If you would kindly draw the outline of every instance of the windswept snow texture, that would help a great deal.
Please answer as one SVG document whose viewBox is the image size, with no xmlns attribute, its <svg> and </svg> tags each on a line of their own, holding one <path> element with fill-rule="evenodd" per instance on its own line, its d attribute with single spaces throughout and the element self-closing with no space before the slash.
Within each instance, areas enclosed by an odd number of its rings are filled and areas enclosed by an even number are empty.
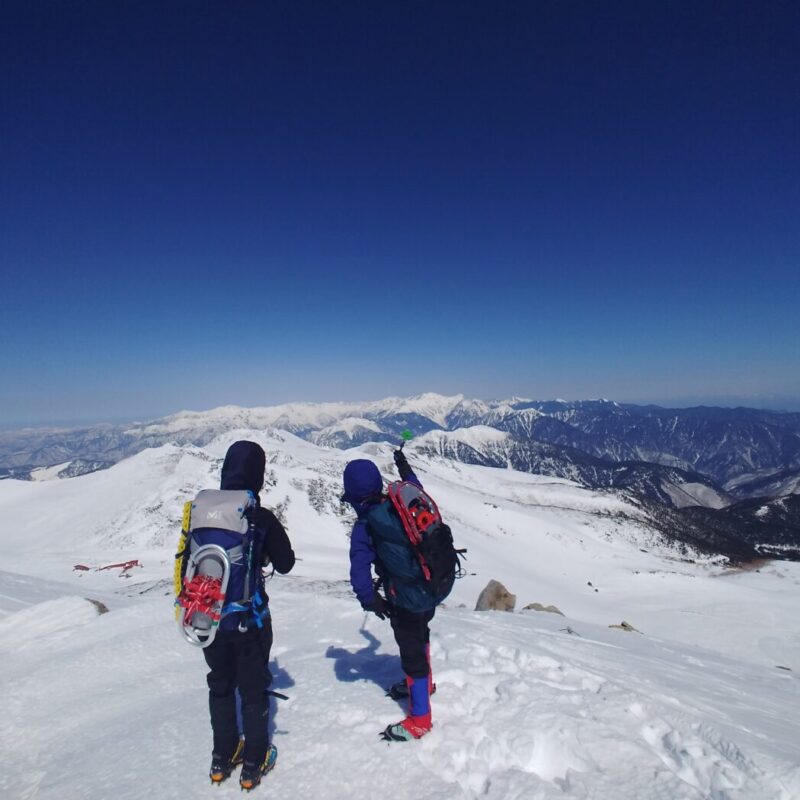
<svg viewBox="0 0 800 800">
<path fill-rule="evenodd" d="M 591 491 L 566 480 L 414 456 L 414 466 L 468 552 L 468 572 L 433 622 L 434 731 L 418 743 L 387 745 L 376 734 L 405 712 L 383 692 L 402 672 L 389 625 L 361 612 L 347 585 L 347 533 L 352 517 L 338 504 L 342 467 L 351 457 L 374 457 L 387 478 L 393 475 L 390 447 L 370 442 L 347 452 L 321 449 L 288 433 L 244 429 L 199 447 L 168 445 L 140 453 L 104 471 L 59 481 L 0 481 L 0 519 L 5 550 L 0 582 L 0 661 L 3 665 L 0 796 L 14 800 L 242 797 L 235 779 L 219 788 L 208 784 L 211 745 L 202 654 L 181 639 L 172 617 L 171 570 L 182 502 L 200 489 L 216 485 L 224 449 L 234 438 L 255 438 L 268 450 L 265 501 L 285 519 L 300 561 L 292 574 L 269 581 L 275 636 L 272 658 L 273 688 L 291 697 L 274 703 L 270 726 L 280 759 L 255 796 L 346 800 L 355 797 L 644 800 L 789 800 L 800 797 L 800 590 L 800 563 L 776 562 L 749 572 L 728 570 L 723 560 L 686 561 L 661 539 L 638 507 L 613 494 Z M 518 609 L 531 602 L 556 605 L 566 614 L 473 612 L 476 595 L 491 577 L 518 595 Z M 98 568 L 139 558 L 142 566 L 127 570 Z M 607 627 L 624 619 L 642 634 Z"/>
<path fill-rule="evenodd" d="M 376 796 L 443 798 L 725 798 L 790 800 L 800 793 L 799 747 L 796 738 L 797 680 L 792 674 L 733 661 L 713 653 L 574 621 L 568 634 L 563 618 L 532 614 L 488 614 L 456 609 L 442 609 L 435 619 L 431 650 L 438 690 L 433 701 L 434 731 L 418 743 L 393 747 L 379 741 L 376 731 L 403 716 L 403 708 L 384 697 L 384 690 L 401 672 L 389 625 L 364 616 L 353 602 L 316 591 L 291 592 L 276 580 L 272 600 L 276 638 L 271 662 L 276 689 L 291 696 L 287 703 L 273 703 L 272 732 L 279 751 L 278 766 L 259 791 L 266 797 L 342 798 Z M 6 798 L 131 798 L 240 797 L 236 782 L 212 790 L 206 776 L 210 753 L 202 655 L 180 640 L 172 624 L 170 598 L 147 599 L 99 617 L 84 618 L 85 602 L 65 596 L 25 611 L 25 624 L 12 629 L 13 616 L 0 624 L 7 701 L 0 726 L 5 764 L 0 785 Z"/>
</svg>

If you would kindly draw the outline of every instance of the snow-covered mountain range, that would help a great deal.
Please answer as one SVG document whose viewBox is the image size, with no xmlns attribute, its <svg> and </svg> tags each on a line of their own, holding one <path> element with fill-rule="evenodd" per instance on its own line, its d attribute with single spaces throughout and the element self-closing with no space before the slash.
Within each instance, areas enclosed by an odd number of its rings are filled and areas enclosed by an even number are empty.
<svg viewBox="0 0 800 800">
<path fill-rule="evenodd" d="M 534 402 L 517 398 L 492 402 L 430 393 L 411 398 L 395 398 L 363 403 L 298 403 L 259 408 L 223 407 L 201 412 L 182 412 L 159 420 L 124 426 L 102 425 L 73 430 L 37 429 L 0 432 L 0 468 L 20 471 L 82 458 L 102 462 L 113 462 L 142 449 L 168 442 L 204 444 L 223 432 L 237 428 L 286 430 L 322 445 L 347 448 L 368 441 L 385 441 L 407 428 L 418 435 L 436 429 L 450 431 L 477 426 L 490 427 L 519 438 L 566 447 L 607 460 L 649 462 L 703 475 L 720 487 L 733 490 L 740 497 L 748 496 L 748 482 L 756 482 L 760 490 L 765 479 L 780 473 L 787 479 L 800 472 L 800 413 L 714 408 L 668 409 L 620 404 L 606 400 Z"/>
<path fill-rule="evenodd" d="M 379 742 L 376 733 L 403 712 L 383 694 L 401 669 L 388 625 L 363 613 L 349 590 L 347 548 L 351 514 L 339 501 L 342 468 L 352 457 L 372 457 L 388 479 L 394 476 L 391 444 L 368 442 L 350 450 L 326 449 L 283 430 L 231 429 L 199 445 L 169 443 L 145 449 L 105 469 L 68 479 L 0 480 L 0 507 L 4 552 L 0 583 L 0 651 L 3 665 L 4 713 L 0 717 L 0 796 L 24 800 L 206 796 L 210 747 L 203 657 L 179 637 L 172 616 L 171 573 L 182 504 L 200 489 L 218 485 L 222 456 L 233 439 L 260 441 L 269 457 L 263 501 L 285 521 L 300 561 L 290 575 L 269 580 L 275 639 L 271 664 L 276 688 L 291 699 L 273 707 L 272 736 L 280 751 L 278 766 L 258 792 L 342 800 L 356 793 L 422 795 L 429 800 L 558 798 L 787 800 L 800 796 L 800 751 L 795 733 L 800 704 L 796 675 L 800 673 L 800 564 L 778 560 L 741 570 L 666 536 L 648 506 L 619 490 L 587 488 L 574 480 L 458 461 L 436 450 L 449 437 L 434 431 L 406 446 L 413 464 L 467 552 L 467 572 L 433 622 L 432 653 L 436 682 L 433 733 L 402 751 Z M 519 598 L 514 614 L 472 611 L 481 588 L 494 577 Z M 506 434 L 474 428 L 455 437 L 481 453 L 489 439 L 504 453 Z M 557 606 L 564 616 L 520 609 L 533 602 Z M 218 797 L 240 796 L 237 785 L 214 788 Z M 636 631 L 610 628 L 626 620 Z"/>
<path fill-rule="evenodd" d="M 420 449 L 464 463 L 497 466 L 573 480 L 588 488 L 618 490 L 645 506 L 654 506 L 665 530 L 684 540 L 744 558 L 752 555 L 756 546 L 791 557 L 800 556 L 800 514 L 795 497 L 800 489 L 800 414 L 740 409 L 699 408 L 675 410 L 619 404 L 608 400 L 539 402 L 517 398 L 488 402 L 469 398 L 432 394 L 362 403 L 300 403 L 258 408 L 227 406 L 203 412 L 182 412 L 159 420 L 124 426 L 103 425 L 73 430 L 26 430 L 0 433 L 0 476 L 30 478 L 72 476 L 103 468 L 137 452 L 169 442 L 202 446 L 233 429 L 285 430 L 318 445 L 342 449 L 369 442 L 398 441 L 399 432 L 410 428 Z"/>
</svg>

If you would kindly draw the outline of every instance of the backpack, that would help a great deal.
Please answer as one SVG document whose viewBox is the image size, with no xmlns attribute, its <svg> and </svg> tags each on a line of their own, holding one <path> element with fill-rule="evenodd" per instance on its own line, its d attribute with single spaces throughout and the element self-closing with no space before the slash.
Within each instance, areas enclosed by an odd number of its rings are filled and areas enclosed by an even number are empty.
<svg viewBox="0 0 800 800">
<path fill-rule="evenodd" d="M 263 593 L 262 567 L 263 549 L 262 533 L 255 526 L 253 513 L 258 506 L 253 492 L 233 490 L 202 490 L 192 503 L 185 503 L 181 534 L 175 567 L 176 616 L 181 633 L 192 644 L 205 648 L 212 643 L 218 630 L 247 630 L 252 622 L 260 628 L 269 612 Z"/>
<path fill-rule="evenodd" d="M 376 567 L 389 600 L 400 608 L 417 613 L 431 610 L 441 603 L 451 592 L 455 579 L 462 574 L 459 557 L 466 550 L 456 550 L 450 528 L 443 522 L 436 503 L 425 491 L 412 482 L 396 481 L 387 486 L 387 497 L 367 511 L 365 517 L 378 560 Z"/>
</svg>

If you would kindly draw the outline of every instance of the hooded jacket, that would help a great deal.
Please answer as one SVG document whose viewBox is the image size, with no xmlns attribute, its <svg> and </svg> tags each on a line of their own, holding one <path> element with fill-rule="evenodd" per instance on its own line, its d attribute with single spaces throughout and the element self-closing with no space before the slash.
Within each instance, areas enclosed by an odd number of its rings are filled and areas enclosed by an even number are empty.
<svg viewBox="0 0 800 800">
<path fill-rule="evenodd" d="M 263 450 L 257 443 L 248 441 L 237 441 L 229 447 L 223 463 L 220 488 L 224 490 L 250 490 L 257 496 L 263 487 L 266 458 Z"/>
<path fill-rule="evenodd" d="M 264 563 L 269 560 L 277 572 L 286 575 L 295 565 L 295 556 L 285 529 L 273 512 L 260 506 L 259 493 L 263 487 L 266 458 L 263 450 L 257 443 L 248 441 L 237 441 L 229 447 L 223 463 L 220 486 L 221 490 L 248 490 L 252 492 L 258 505 L 255 511 L 255 525 L 264 535 Z"/>
<path fill-rule="evenodd" d="M 382 494 L 383 482 L 379 469 L 373 462 L 366 459 L 358 459 L 348 463 L 344 471 L 344 500 L 350 503 L 358 517 L 351 534 L 349 555 L 350 559 L 350 580 L 352 588 L 363 608 L 368 611 L 373 607 L 375 600 L 372 572 L 372 565 L 376 564 L 376 570 L 380 573 L 381 567 L 372 543 L 365 516 L 369 509 L 384 499 Z M 402 480 L 411 481 L 422 489 L 422 484 L 409 467 L 401 473 Z"/>
</svg>

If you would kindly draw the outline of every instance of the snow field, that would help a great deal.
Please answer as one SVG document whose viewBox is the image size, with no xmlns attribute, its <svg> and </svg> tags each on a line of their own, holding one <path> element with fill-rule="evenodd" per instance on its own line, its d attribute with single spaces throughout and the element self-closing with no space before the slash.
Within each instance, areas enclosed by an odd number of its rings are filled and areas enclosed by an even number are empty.
<svg viewBox="0 0 800 800">
<path fill-rule="evenodd" d="M 790 800 L 800 793 L 800 746 L 795 735 L 800 702 L 797 679 L 789 674 L 743 665 L 707 651 L 684 648 L 549 615 L 439 610 L 433 623 L 432 654 L 437 691 L 433 698 L 434 731 L 420 742 L 392 746 L 378 740 L 378 731 L 405 715 L 403 707 L 384 696 L 384 688 L 400 676 L 399 659 L 388 623 L 364 615 L 354 602 L 317 592 L 283 590 L 283 579 L 271 582 L 275 638 L 271 664 L 275 689 L 291 696 L 289 702 L 273 701 L 272 736 L 280 752 L 278 765 L 260 790 L 265 796 L 337 798 L 393 794 L 431 798 L 713 798 L 729 800 Z M 31 606 L 0 621 L 5 682 L 0 735 L 4 763 L 0 778 L 1 796 L 23 800 L 55 798 L 240 797 L 236 782 L 213 788 L 207 782 L 210 742 L 202 652 L 183 642 L 173 622 L 170 597 L 141 600 L 99 616 L 95 607 L 83 599 L 66 597 Z"/>
</svg>

